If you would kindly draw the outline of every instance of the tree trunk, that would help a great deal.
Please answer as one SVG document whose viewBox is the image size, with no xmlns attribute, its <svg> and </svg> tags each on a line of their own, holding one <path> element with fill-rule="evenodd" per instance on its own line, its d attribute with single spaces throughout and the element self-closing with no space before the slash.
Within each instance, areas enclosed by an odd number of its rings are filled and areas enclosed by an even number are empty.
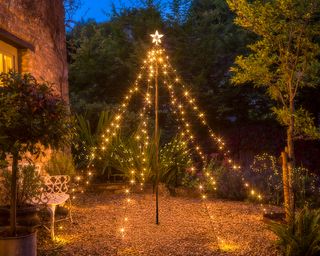
<svg viewBox="0 0 320 256">
<path fill-rule="evenodd" d="M 286 152 L 288 157 L 287 161 L 288 177 L 288 186 L 289 206 L 290 218 L 294 218 L 294 200 L 293 181 L 293 177 L 294 169 L 295 163 L 294 165 L 295 160 L 294 151 L 294 103 L 292 98 L 290 101 L 289 110 L 290 116 L 289 125 L 287 129 L 287 145 Z"/>
<path fill-rule="evenodd" d="M 282 164 L 283 182 L 284 201 L 285 215 L 287 223 L 288 222 L 290 221 L 290 195 L 289 188 L 288 169 L 288 158 L 286 150 L 281 153 Z"/>
<path fill-rule="evenodd" d="M 12 164 L 12 170 L 11 189 L 11 195 L 10 214 L 10 232 L 12 236 L 15 236 L 16 234 L 16 220 L 17 200 L 17 188 L 18 168 L 18 161 L 19 157 L 18 153 L 14 153 L 12 156 L 13 159 Z"/>
</svg>

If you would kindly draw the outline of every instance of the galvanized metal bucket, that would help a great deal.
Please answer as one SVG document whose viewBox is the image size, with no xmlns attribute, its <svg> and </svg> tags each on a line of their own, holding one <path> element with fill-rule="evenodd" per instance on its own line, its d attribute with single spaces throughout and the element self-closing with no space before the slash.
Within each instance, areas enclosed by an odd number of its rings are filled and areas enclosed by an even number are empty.
<svg viewBox="0 0 320 256">
<path fill-rule="evenodd" d="M 35 231 L 27 235 L 12 237 L 0 237 L 0 255 L 7 256 L 36 256 L 37 254 L 37 231 Z"/>
</svg>

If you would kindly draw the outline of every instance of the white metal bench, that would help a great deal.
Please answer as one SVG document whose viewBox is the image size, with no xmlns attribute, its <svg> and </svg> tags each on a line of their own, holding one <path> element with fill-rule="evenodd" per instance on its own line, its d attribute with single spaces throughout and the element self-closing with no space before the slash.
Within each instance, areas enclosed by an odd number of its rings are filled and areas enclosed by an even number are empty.
<svg viewBox="0 0 320 256">
<path fill-rule="evenodd" d="M 71 198 L 68 192 L 69 188 L 70 176 L 64 175 L 56 175 L 52 176 L 43 176 L 44 184 L 44 190 L 40 198 L 34 198 L 33 203 L 42 205 L 45 204 L 50 213 L 50 228 L 43 226 L 50 231 L 52 240 L 55 235 L 54 227 L 56 222 L 63 220 L 68 219 L 72 222 L 71 207 Z M 65 205 L 68 201 L 69 205 L 69 212 L 67 217 L 63 219 L 56 220 L 55 215 L 57 206 L 61 205 Z"/>
</svg>

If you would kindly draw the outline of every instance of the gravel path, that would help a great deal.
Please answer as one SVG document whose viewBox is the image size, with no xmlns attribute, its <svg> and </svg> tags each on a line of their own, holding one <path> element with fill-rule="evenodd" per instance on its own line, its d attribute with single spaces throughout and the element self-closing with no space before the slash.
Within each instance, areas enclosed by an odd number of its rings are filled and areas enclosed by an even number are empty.
<svg viewBox="0 0 320 256">
<path fill-rule="evenodd" d="M 122 195 L 100 193 L 102 194 L 87 194 L 82 196 L 73 208 L 74 225 L 67 222 L 62 223 L 63 227 L 57 228 L 57 236 L 59 243 L 64 245 L 56 252 L 41 251 L 40 255 L 75 255 L 79 256 L 100 255 L 150 255 L 160 256 L 179 255 L 183 256 L 202 255 L 248 255 L 270 256 L 277 255 L 273 245 L 275 237 L 267 230 L 265 225 L 262 221 L 261 211 L 257 205 L 248 203 L 213 200 L 208 200 L 206 206 L 197 199 L 164 196 L 160 197 L 160 226 L 154 225 L 154 199 L 152 195 L 146 194 L 138 194 L 133 196 L 126 214 L 129 218 L 124 226 L 121 220 L 125 218 L 124 200 Z M 121 226 L 125 228 L 124 237 L 120 234 Z"/>
</svg>

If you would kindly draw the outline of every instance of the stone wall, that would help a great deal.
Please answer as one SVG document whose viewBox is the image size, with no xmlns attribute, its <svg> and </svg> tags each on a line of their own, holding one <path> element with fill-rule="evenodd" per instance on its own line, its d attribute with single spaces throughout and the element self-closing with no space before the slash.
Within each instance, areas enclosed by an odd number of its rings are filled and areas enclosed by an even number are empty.
<svg viewBox="0 0 320 256">
<path fill-rule="evenodd" d="M 66 54 L 64 16 L 63 0 L 0 0 L 0 28 L 33 45 L 35 50 L 25 49 L 19 49 L 19 72 L 31 72 L 39 81 L 44 80 L 50 82 L 55 90 L 63 97 L 66 102 L 69 102 L 68 95 L 68 74 Z"/>
</svg>

